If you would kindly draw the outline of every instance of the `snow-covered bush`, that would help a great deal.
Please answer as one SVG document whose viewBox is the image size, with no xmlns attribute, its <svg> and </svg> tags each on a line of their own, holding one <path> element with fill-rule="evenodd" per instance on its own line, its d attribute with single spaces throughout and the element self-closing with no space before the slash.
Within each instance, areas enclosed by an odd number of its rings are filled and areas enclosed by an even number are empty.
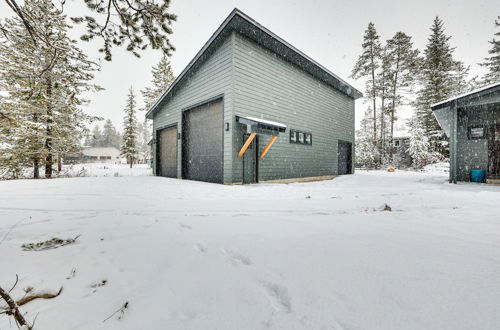
<svg viewBox="0 0 500 330">
<path fill-rule="evenodd" d="M 379 150 L 374 143 L 372 139 L 362 138 L 356 141 L 355 158 L 356 156 L 356 166 L 364 168 L 375 168 L 380 162 L 380 155 Z"/>
<path fill-rule="evenodd" d="M 416 169 L 421 169 L 425 166 L 431 164 L 444 160 L 440 153 L 431 151 L 429 139 L 421 123 L 418 119 L 414 117 L 410 120 L 409 124 L 410 128 L 410 141 L 408 151 L 411 156 L 413 160 L 413 167 Z"/>
</svg>

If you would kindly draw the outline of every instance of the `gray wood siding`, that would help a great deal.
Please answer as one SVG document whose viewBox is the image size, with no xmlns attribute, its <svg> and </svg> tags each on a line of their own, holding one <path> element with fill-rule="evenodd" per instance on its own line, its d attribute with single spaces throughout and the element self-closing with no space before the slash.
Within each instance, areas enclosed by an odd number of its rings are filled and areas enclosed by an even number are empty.
<svg viewBox="0 0 500 330">
<path fill-rule="evenodd" d="M 481 107 L 460 108 L 458 112 L 458 126 L 457 137 L 458 141 L 457 145 L 458 149 L 457 165 L 457 181 L 469 181 L 469 173 L 471 169 L 483 169 L 488 171 L 488 162 L 489 158 L 488 149 L 488 138 L 480 139 L 468 139 L 468 127 L 473 126 L 480 126 L 484 125 L 487 129 L 494 124 L 500 124 L 500 104 L 489 105 L 479 106 Z"/>
<path fill-rule="evenodd" d="M 232 91 L 231 84 L 232 78 L 233 56 L 232 47 L 233 37 L 225 38 L 206 53 L 199 64 L 186 76 L 183 79 L 172 94 L 155 114 L 153 118 L 153 130 L 176 123 L 178 127 L 178 132 L 182 132 L 182 112 L 186 109 L 218 96 L 223 96 L 224 116 L 224 122 L 231 122 L 232 118 Z M 224 159 L 230 157 L 232 149 L 232 141 L 229 132 L 224 132 Z M 231 162 L 224 161 L 224 182 L 231 182 Z M 178 158 L 177 175 L 180 179 L 182 168 L 182 152 L 181 143 L 178 143 Z M 154 157 L 153 166 L 156 167 L 156 157 Z M 153 147 L 156 155 L 155 145 Z"/>
<path fill-rule="evenodd" d="M 242 159 L 235 157 L 242 143 L 243 128 L 235 125 L 234 115 L 251 116 L 276 121 L 287 125 L 286 133 L 281 133 L 278 139 L 264 159 L 259 160 L 259 180 L 266 180 L 330 175 L 337 174 L 337 151 L 339 139 L 354 143 L 354 100 L 344 94 L 320 81 L 242 35 L 236 34 L 234 38 L 234 79 L 233 83 L 234 93 L 233 120 L 232 121 L 234 145 L 232 152 L 233 182 L 242 182 Z M 289 140 L 290 129 L 312 133 L 312 146 L 291 144 Z M 259 147 L 262 151 L 270 137 L 260 135 Z"/>
</svg>

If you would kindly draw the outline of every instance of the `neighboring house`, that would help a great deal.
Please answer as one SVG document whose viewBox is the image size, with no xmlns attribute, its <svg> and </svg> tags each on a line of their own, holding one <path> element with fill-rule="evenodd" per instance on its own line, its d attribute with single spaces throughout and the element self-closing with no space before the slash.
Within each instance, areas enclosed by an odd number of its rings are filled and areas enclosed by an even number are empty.
<svg viewBox="0 0 500 330">
<path fill-rule="evenodd" d="M 320 179 L 353 172 L 354 116 L 354 100 L 362 96 L 360 92 L 240 11 L 235 9 L 179 76 L 147 113 L 147 118 L 153 119 L 154 137 L 152 148 L 154 173 L 157 175 L 220 183 L 251 183 L 263 181 L 304 178 L 309 179 Z"/>
<path fill-rule="evenodd" d="M 469 181 L 470 169 L 485 169 L 488 179 L 500 179 L 500 82 L 435 104 L 431 107 L 440 125 L 450 140 L 450 182 Z"/>
<path fill-rule="evenodd" d="M 121 157 L 121 153 L 120 150 L 114 147 L 83 147 L 82 151 L 78 153 L 73 153 L 69 154 L 64 157 L 64 163 L 102 163 L 117 164 L 124 163 L 127 161 Z"/>
<path fill-rule="evenodd" d="M 394 158 L 394 164 L 398 164 L 396 166 L 400 168 L 408 168 L 412 166 L 412 158 L 408 150 L 409 149 L 410 139 L 408 136 L 394 136 L 392 145 Z"/>
</svg>

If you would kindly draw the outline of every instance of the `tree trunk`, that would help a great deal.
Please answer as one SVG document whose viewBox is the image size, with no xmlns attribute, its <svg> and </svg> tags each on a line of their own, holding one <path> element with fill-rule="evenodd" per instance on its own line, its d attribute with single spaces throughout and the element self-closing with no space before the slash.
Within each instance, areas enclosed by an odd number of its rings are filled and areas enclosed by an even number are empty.
<svg viewBox="0 0 500 330">
<path fill-rule="evenodd" d="M 398 55 L 396 63 L 396 68 L 393 87 L 392 96 L 391 117 L 390 139 L 390 154 L 391 162 L 393 161 L 394 157 L 394 153 L 395 151 L 393 146 L 394 136 L 395 111 L 395 103 L 396 97 L 397 85 L 399 66 L 399 52 Z"/>
<path fill-rule="evenodd" d="M 385 113 L 384 115 L 385 107 L 385 96 L 382 96 L 381 104 L 380 125 L 380 145 L 381 157 L 381 162 L 383 157 L 385 153 Z M 382 93 L 385 93 L 385 90 L 383 90 Z"/>
<path fill-rule="evenodd" d="M 374 142 L 375 142 L 377 138 L 377 134 L 376 107 L 376 97 L 375 80 L 375 76 L 374 59 L 373 55 L 371 57 L 371 69 L 372 79 L 373 107 L 373 121 L 374 133 L 373 131 Z M 373 49 L 372 50 L 372 54 L 373 54 Z"/>
<path fill-rule="evenodd" d="M 34 172 L 33 177 L 35 179 L 39 179 L 39 174 L 40 160 L 38 156 L 33 158 L 33 168 Z"/>
<path fill-rule="evenodd" d="M 52 152 L 52 126 L 53 120 L 52 118 L 53 114 L 51 101 L 52 93 L 51 79 L 49 77 L 47 80 L 47 98 L 48 102 L 47 107 L 46 133 L 45 150 L 46 148 L 47 155 L 45 159 L 45 178 L 51 178 L 52 176 L 53 155 Z"/>
<path fill-rule="evenodd" d="M 130 167 L 131 169 L 133 166 L 133 157 L 129 157 Z"/>
<path fill-rule="evenodd" d="M 51 178 L 52 176 L 52 171 L 53 157 L 52 153 L 49 152 L 46 157 L 45 160 L 45 178 Z M 51 143 L 51 139 L 47 139 L 46 143 L 46 147 L 49 148 L 50 148 Z"/>
<path fill-rule="evenodd" d="M 62 158 L 58 155 L 57 163 L 58 167 L 58 172 L 61 172 L 62 170 Z"/>
</svg>

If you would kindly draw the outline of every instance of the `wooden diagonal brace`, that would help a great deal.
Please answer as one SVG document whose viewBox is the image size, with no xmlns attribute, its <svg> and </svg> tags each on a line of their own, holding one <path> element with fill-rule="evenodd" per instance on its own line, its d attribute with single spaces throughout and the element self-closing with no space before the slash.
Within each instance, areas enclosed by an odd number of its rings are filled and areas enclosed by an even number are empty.
<svg viewBox="0 0 500 330">
<path fill-rule="evenodd" d="M 237 156 L 239 158 L 243 157 L 244 154 L 252 142 L 256 135 L 256 133 L 251 133 L 242 147 Z"/>
<path fill-rule="evenodd" d="M 263 159 L 269 150 L 276 140 L 277 138 L 277 136 L 273 136 L 268 143 L 262 152 L 260 156 L 261 159 Z"/>
</svg>

